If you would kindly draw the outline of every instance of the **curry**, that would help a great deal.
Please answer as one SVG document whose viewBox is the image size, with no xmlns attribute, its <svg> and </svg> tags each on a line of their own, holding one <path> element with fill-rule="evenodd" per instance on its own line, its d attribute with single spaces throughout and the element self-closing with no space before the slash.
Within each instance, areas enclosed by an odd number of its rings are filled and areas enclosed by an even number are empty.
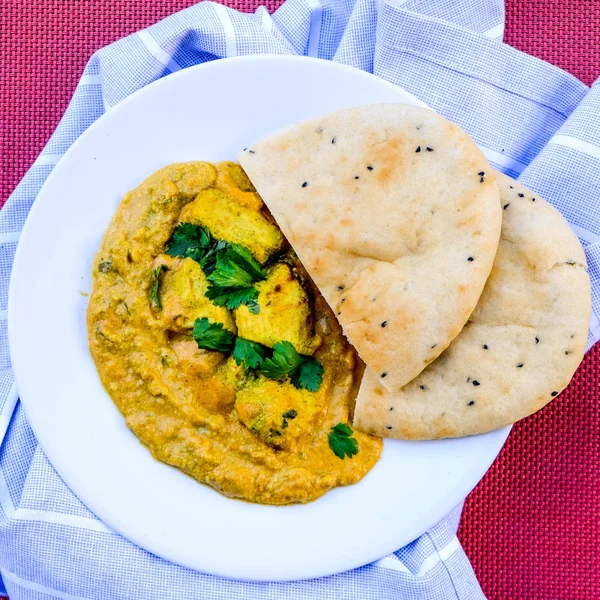
<svg viewBox="0 0 600 600">
<path fill-rule="evenodd" d="M 315 499 L 333 487 L 357 482 L 374 466 L 382 451 L 382 440 L 352 430 L 348 425 L 364 366 L 346 340 L 336 319 L 304 270 L 241 168 L 233 163 L 192 162 L 171 165 L 156 172 L 123 198 L 105 235 L 93 266 L 93 289 L 88 309 L 89 347 L 104 386 L 133 431 L 157 459 L 175 467 L 228 496 L 265 504 L 304 503 Z"/>
</svg>

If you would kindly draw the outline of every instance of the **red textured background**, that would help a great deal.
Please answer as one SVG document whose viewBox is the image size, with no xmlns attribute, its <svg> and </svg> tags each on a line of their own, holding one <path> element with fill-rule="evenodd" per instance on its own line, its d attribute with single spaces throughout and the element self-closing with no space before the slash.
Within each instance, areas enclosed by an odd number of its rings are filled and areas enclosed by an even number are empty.
<svg viewBox="0 0 600 600">
<path fill-rule="evenodd" d="M 542 600 L 600 600 L 599 554 L 600 500 L 600 347 L 590 351 L 570 387 L 546 409 L 516 426 L 497 461 L 467 501 L 459 535 L 489 600 L 529 599 Z M 87 59 L 99 47 L 151 24 L 173 12 L 194 4 L 194 0 L 0 0 L 0 78 L 2 94 L 0 105 L 0 202 L 4 202 L 49 138 L 66 107 Z M 589 85 L 600 75 L 600 0 L 508 0 L 505 42 L 570 71 Z M 281 3 L 277 0 L 227 0 L 223 3 L 242 10 L 253 10 L 262 3 L 272 11 Z"/>
</svg>

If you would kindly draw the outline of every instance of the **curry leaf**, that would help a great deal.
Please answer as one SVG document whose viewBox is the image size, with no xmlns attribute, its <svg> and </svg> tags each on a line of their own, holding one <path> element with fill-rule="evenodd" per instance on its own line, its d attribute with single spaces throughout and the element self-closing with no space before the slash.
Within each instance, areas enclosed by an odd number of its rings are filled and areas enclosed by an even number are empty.
<svg viewBox="0 0 600 600">
<path fill-rule="evenodd" d="M 234 335 L 225 329 L 221 323 L 211 323 L 205 316 L 201 319 L 196 319 L 193 329 L 192 334 L 199 348 L 227 353 L 232 351 L 234 343 Z"/>
<path fill-rule="evenodd" d="M 329 445 L 334 454 L 343 460 L 347 456 L 351 458 L 358 453 L 359 449 L 357 440 L 353 437 L 353 430 L 345 423 L 340 422 L 329 430 Z"/>
<path fill-rule="evenodd" d="M 248 369 L 257 369 L 262 363 L 265 358 L 267 350 L 264 346 L 258 343 L 238 337 L 236 340 L 235 347 L 233 353 L 233 357 L 237 365 L 243 364 Z"/>
<path fill-rule="evenodd" d="M 162 310 L 162 304 L 160 300 L 159 294 L 160 278 L 160 274 L 164 271 L 168 270 L 168 266 L 162 264 L 152 271 L 153 280 L 150 292 L 151 300 L 159 310 Z"/>
</svg>

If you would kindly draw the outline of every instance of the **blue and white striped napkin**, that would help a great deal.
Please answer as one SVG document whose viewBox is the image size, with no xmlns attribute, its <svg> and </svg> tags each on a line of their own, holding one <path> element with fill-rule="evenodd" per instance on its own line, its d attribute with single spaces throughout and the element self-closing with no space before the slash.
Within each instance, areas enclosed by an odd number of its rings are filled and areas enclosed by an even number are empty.
<svg viewBox="0 0 600 600">
<path fill-rule="evenodd" d="M 104 112 L 141 87 L 176 70 L 217 58 L 258 53 L 304 54 L 341 62 L 373 73 L 406 89 L 448 118 L 461 124 L 483 149 L 494 167 L 520 180 L 559 208 L 569 221 L 585 247 L 593 284 L 594 313 L 589 334 L 590 345 L 600 338 L 600 86 L 588 88 L 574 77 L 548 64 L 518 52 L 502 43 L 504 13 L 502 0 L 289 0 L 271 16 L 263 7 L 254 14 L 244 14 L 204 1 L 93 54 L 64 117 L 44 150 L 0 213 L 0 573 L 11 600 L 30 599 L 242 599 L 264 598 L 363 599 L 480 599 L 484 597 L 456 535 L 461 506 L 420 539 L 371 565 L 328 578 L 294 583 L 241 583 L 194 572 L 166 562 L 140 549 L 106 528 L 65 486 L 40 449 L 21 408 L 10 367 L 6 330 L 6 304 L 10 270 L 19 234 L 30 208 L 50 171 L 76 138 Z"/>
</svg>

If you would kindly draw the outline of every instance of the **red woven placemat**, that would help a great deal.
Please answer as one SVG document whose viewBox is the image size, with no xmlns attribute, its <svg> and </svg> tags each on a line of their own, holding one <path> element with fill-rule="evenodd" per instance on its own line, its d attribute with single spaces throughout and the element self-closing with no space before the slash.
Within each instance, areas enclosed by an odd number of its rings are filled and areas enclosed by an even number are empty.
<svg viewBox="0 0 600 600">
<path fill-rule="evenodd" d="M 600 462 L 600 347 L 589 352 L 570 387 L 546 409 L 516 426 L 497 461 L 467 501 L 459 535 L 489 600 L 527 599 L 544 600 L 600 600 L 599 556 L 600 484 L 598 469 Z M 0 202 L 4 201 L 40 151 L 66 107 L 87 59 L 96 49 L 194 3 L 194 0 L 105 0 L 65 2 L 61 0 L 0 0 L 0 80 L 2 84 L 0 147 Z M 600 74 L 600 0 L 507 0 L 506 42 L 568 70 L 590 85 Z M 227 0 L 225 4 L 243 10 L 254 10 L 260 3 L 273 10 L 281 3 L 277 0 Z"/>
</svg>

